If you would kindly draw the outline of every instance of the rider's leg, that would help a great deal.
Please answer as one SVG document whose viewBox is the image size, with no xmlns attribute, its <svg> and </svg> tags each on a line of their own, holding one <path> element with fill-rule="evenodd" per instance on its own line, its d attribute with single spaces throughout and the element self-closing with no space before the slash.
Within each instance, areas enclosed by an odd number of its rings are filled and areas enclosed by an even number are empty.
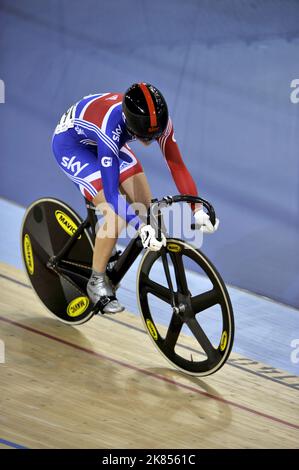
<svg viewBox="0 0 299 470">
<path fill-rule="evenodd" d="M 107 203 L 102 189 L 93 200 L 93 204 L 99 208 L 104 215 L 106 221 L 100 227 L 97 233 L 94 250 L 93 259 L 93 269 L 98 272 L 105 272 L 107 265 L 113 249 L 121 232 L 125 226 L 125 221 L 117 215 Z M 131 176 L 121 183 L 120 188 L 121 192 L 126 195 L 130 203 L 140 203 L 141 216 L 146 216 L 146 211 L 150 204 L 152 198 L 152 194 L 145 174 L 143 172 Z"/>
<path fill-rule="evenodd" d="M 88 293 L 92 300 L 95 301 L 104 295 L 112 295 L 112 287 L 110 282 L 105 275 L 106 268 L 113 249 L 120 234 L 125 225 L 125 221 L 119 217 L 107 203 L 102 189 L 93 200 L 93 204 L 103 213 L 105 222 L 100 227 L 96 235 L 93 259 L 93 274 L 88 284 Z M 151 191 L 145 174 L 142 172 L 131 176 L 123 180 L 120 187 L 121 192 L 127 197 L 130 203 L 139 203 L 138 207 L 141 216 L 145 217 L 152 197 Z M 123 309 L 117 301 L 112 301 L 105 307 L 104 311 L 112 313 L 115 313 Z"/>
<path fill-rule="evenodd" d="M 142 211 L 139 215 L 142 221 L 146 224 L 147 222 L 147 210 L 150 205 L 151 201 L 153 197 L 151 191 L 146 175 L 142 172 L 134 175 L 124 181 L 121 185 L 120 189 L 127 197 L 131 203 L 140 203 L 137 208 Z M 165 235 L 167 231 L 162 216 L 161 224 L 162 222 L 162 231 Z"/>
<path fill-rule="evenodd" d="M 125 226 L 125 221 L 115 213 L 106 201 L 103 190 L 101 190 L 93 200 L 93 204 L 101 211 L 104 216 L 104 222 L 97 231 L 93 257 L 93 270 L 100 272 L 104 272 L 106 268 L 113 249 L 121 232 Z"/>
<path fill-rule="evenodd" d="M 110 281 L 106 275 L 106 267 L 118 237 L 125 225 L 125 221 L 116 214 L 106 201 L 103 191 L 102 189 L 93 200 L 93 204 L 101 211 L 104 217 L 104 222 L 99 228 L 96 235 L 93 259 L 93 272 L 87 286 L 87 291 L 89 296 L 95 304 L 99 300 L 104 296 L 110 296 L 114 295 L 113 288 Z M 108 303 L 103 309 L 104 312 L 109 313 L 115 313 L 123 310 L 123 308 L 116 299 Z"/>
<path fill-rule="evenodd" d="M 150 205 L 152 197 L 151 190 L 147 178 L 144 173 L 145 172 L 141 172 L 131 176 L 122 182 L 120 187 L 121 191 L 125 194 L 131 203 L 140 203 L 140 215 L 143 220 L 147 214 L 147 209 Z M 139 204 L 138 207 L 139 210 Z"/>
</svg>

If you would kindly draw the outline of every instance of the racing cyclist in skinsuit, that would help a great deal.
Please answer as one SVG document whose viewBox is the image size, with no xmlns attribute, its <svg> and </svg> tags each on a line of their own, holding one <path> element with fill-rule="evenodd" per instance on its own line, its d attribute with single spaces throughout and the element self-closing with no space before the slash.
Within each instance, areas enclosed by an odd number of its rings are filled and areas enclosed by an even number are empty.
<svg viewBox="0 0 299 470">
<path fill-rule="evenodd" d="M 55 130 L 53 138 L 53 151 L 57 161 L 62 170 L 77 186 L 84 197 L 96 206 L 100 205 L 104 218 L 104 222 L 97 231 L 93 257 L 92 274 L 87 286 L 87 292 L 92 302 L 100 304 L 102 313 L 114 313 L 124 310 L 115 296 L 115 290 L 106 274 L 107 265 L 115 249 L 117 239 L 125 224 L 132 224 L 138 232 L 144 247 L 155 252 L 167 243 L 163 233 L 161 241 L 157 240 L 154 228 L 146 224 L 146 209 L 150 205 L 152 194 L 141 164 L 127 143 L 137 139 L 146 145 L 157 141 L 179 192 L 197 196 L 197 188 L 193 179 L 185 165 L 174 137 L 174 132 L 165 99 L 158 89 L 147 83 L 135 83 L 124 94 L 116 93 L 104 93 L 87 96 L 70 108 L 62 117 Z M 218 227 L 219 221 L 213 226 L 209 218 L 200 205 L 196 205 L 193 209 L 196 223 L 203 232 L 213 233 Z M 141 203 L 145 208 L 145 213 L 138 216 L 130 209 L 127 199 L 132 203 Z"/>
</svg>

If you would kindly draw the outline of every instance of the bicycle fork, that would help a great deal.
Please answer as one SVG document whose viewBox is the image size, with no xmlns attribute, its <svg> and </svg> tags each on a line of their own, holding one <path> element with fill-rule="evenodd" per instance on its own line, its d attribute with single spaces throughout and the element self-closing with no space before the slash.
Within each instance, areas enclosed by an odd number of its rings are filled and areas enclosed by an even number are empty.
<svg viewBox="0 0 299 470">
<path fill-rule="evenodd" d="M 171 277 L 169 267 L 167 260 L 167 254 L 165 248 L 161 248 L 162 253 L 161 254 L 164 270 L 169 288 L 171 295 L 171 304 L 173 311 L 174 314 L 179 315 L 179 314 L 184 312 L 185 310 L 185 305 L 181 302 L 177 307 L 176 302 L 176 300 Z"/>
</svg>

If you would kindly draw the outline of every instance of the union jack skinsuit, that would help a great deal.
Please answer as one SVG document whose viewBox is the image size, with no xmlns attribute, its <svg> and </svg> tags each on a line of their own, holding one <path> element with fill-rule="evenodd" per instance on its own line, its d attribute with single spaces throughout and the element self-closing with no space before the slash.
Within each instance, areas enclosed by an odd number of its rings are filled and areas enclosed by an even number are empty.
<svg viewBox="0 0 299 470">
<path fill-rule="evenodd" d="M 143 171 L 141 164 L 127 143 L 134 140 L 127 130 L 122 110 L 122 103 L 123 95 L 118 93 L 103 93 L 87 96 L 75 104 L 62 116 L 55 130 L 52 144 L 54 154 L 59 165 L 63 171 L 78 187 L 84 197 L 92 201 L 99 191 L 103 189 L 106 200 L 112 205 L 116 213 L 122 217 L 129 223 L 133 223 L 137 230 L 140 222 L 130 210 L 129 206 L 123 197 L 120 197 L 119 186 L 128 178 Z M 174 137 L 174 132 L 172 122 L 170 118 L 163 134 L 157 140 L 178 190 L 182 194 L 197 195 L 197 189 L 192 177 L 185 165 Z"/>
</svg>

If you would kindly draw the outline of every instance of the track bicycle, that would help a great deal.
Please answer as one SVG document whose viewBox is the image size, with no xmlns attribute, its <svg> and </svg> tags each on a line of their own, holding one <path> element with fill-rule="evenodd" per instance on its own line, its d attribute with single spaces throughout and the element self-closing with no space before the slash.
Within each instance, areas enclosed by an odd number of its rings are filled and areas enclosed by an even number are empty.
<svg viewBox="0 0 299 470">
<path fill-rule="evenodd" d="M 106 272 L 113 284 L 117 286 L 140 254 L 144 251 L 138 268 L 136 291 L 139 310 L 147 332 L 158 350 L 173 366 L 186 373 L 196 376 L 204 376 L 214 373 L 222 367 L 228 358 L 232 348 L 234 336 L 234 319 L 232 306 L 227 289 L 219 273 L 209 259 L 198 249 L 191 244 L 178 238 L 167 238 L 167 245 L 157 252 L 144 250 L 138 233 L 131 239 L 124 251 L 111 258 L 115 265 Z M 84 221 L 71 207 L 61 201 L 53 198 L 43 198 L 31 203 L 24 216 L 21 232 L 21 243 L 24 265 L 33 289 L 46 308 L 59 320 L 70 325 L 79 325 L 88 321 L 99 312 L 98 306 L 91 303 L 86 292 L 87 283 L 92 271 L 92 257 L 98 219 L 93 204 L 86 200 L 87 215 Z M 213 224 L 215 224 L 215 211 L 210 203 L 199 197 L 184 195 L 175 195 L 153 200 L 148 210 L 148 218 L 154 217 L 157 223 L 158 238 L 161 230 L 161 211 L 170 205 L 183 202 L 188 204 L 201 203 L 207 211 Z M 188 334 L 196 347 L 180 346 L 182 336 Z M 193 280 L 191 289 L 189 281 L 190 275 Z"/>
</svg>

